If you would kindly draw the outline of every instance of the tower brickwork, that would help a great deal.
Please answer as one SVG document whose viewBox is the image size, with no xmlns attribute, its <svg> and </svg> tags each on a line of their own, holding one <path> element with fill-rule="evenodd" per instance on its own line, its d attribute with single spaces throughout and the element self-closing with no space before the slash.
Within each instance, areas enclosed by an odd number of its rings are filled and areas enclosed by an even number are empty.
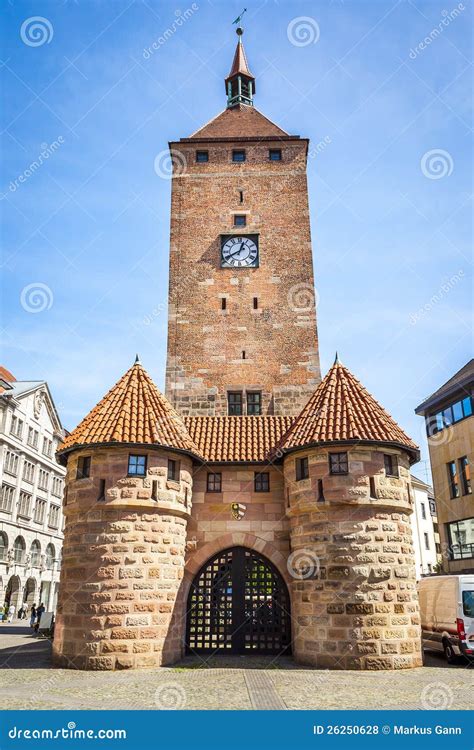
<svg viewBox="0 0 474 750">
<path fill-rule="evenodd" d="M 232 70 L 228 78 L 228 109 L 191 136 L 170 144 L 175 166 L 172 180 L 168 341 L 166 396 L 182 415 L 228 415 L 228 392 L 239 391 L 245 396 L 246 392 L 261 392 L 261 414 L 297 415 L 320 380 L 316 314 L 306 171 L 308 140 L 287 133 L 253 108 L 254 80 L 249 71 L 239 42 Z M 251 256 L 240 241 L 250 239 Z M 223 248 L 228 239 L 233 253 Z"/>
</svg>

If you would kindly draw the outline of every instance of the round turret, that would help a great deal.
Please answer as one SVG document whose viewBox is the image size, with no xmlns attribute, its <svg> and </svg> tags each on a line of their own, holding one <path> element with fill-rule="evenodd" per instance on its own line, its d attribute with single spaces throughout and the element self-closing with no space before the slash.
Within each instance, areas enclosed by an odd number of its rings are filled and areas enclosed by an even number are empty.
<svg viewBox="0 0 474 750">
<path fill-rule="evenodd" d="M 284 473 L 287 492 L 287 514 L 290 520 L 291 553 L 288 564 L 292 577 L 293 653 L 298 661 L 321 668 L 360 669 L 395 669 L 421 666 L 421 645 L 413 547 L 409 517 L 413 510 L 410 465 L 417 456 L 417 449 L 391 418 L 340 363 L 336 362 L 288 434 L 284 444 Z"/>
<path fill-rule="evenodd" d="M 182 588 L 187 524 L 191 509 L 193 447 L 179 418 L 137 362 L 66 440 L 59 455 L 67 465 L 63 559 L 57 618 L 53 650 L 56 664 L 70 668 L 108 670 L 135 667 L 155 667 L 175 661 L 182 655 L 183 642 L 180 624 L 184 615 Z"/>
</svg>

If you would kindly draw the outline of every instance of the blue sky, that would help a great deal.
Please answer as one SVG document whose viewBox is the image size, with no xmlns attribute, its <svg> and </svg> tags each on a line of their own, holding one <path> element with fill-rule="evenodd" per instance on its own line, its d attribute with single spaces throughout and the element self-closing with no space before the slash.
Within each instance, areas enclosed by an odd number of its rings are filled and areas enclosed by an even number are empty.
<svg viewBox="0 0 474 750">
<path fill-rule="evenodd" d="M 47 379 L 66 427 L 72 428 L 131 364 L 137 351 L 156 383 L 163 388 L 166 342 L 170 181 L 155 174 L 154 161 L 171 140 L 188 135 L 225 107 L 224 80 L 231 63 L 236 39 L 231 21 L 242 11 L 244 2 L 127 0 L 3 2 L 2 85 L 3 102 L 1 195 L 4 296 L 2 361 L 20 379 Z M 424 459 L 428 458 L 421 420 L 412 410 L 470 358 L 471 226 L 471 7 L 468 3 L 407 1 L 248 2 L 243 40 L 257 83 L 256 107 L 287 130 L 311 138 L 312 149 L 308 170 L 322 368 L 325 373 L 339 350 L 341 359 L 421 446 Z M 30 18 L 44 18 L 35 29 Z"/>
</svg>

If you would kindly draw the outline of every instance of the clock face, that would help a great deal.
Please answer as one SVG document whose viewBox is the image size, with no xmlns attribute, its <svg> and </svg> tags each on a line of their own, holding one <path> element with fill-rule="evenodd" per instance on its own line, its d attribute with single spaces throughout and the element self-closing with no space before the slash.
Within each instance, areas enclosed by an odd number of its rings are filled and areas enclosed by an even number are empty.
<svg viewBox="0 0 474 750">
<path fill-rule="evenodd" d="M 248 235 L 246 236 L 221 236 L 221 267 L 235 268 L 246 267 L 258 267 L 259 256 L 258 249 L 258 235 Z"/>
</svg>

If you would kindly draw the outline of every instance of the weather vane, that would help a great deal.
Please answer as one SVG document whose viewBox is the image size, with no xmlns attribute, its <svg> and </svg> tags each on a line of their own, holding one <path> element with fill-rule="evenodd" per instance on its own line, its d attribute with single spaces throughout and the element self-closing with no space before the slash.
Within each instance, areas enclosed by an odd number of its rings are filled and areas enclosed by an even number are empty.
<svg viewBox="0 0 474 750">
<path fill-rule="evenodd" d="M 235 24 L 240 25 L 241 20 L 244 14 L 247 10 L 245 7 L 242 12 L 232 23 Z"/>
</svg>

